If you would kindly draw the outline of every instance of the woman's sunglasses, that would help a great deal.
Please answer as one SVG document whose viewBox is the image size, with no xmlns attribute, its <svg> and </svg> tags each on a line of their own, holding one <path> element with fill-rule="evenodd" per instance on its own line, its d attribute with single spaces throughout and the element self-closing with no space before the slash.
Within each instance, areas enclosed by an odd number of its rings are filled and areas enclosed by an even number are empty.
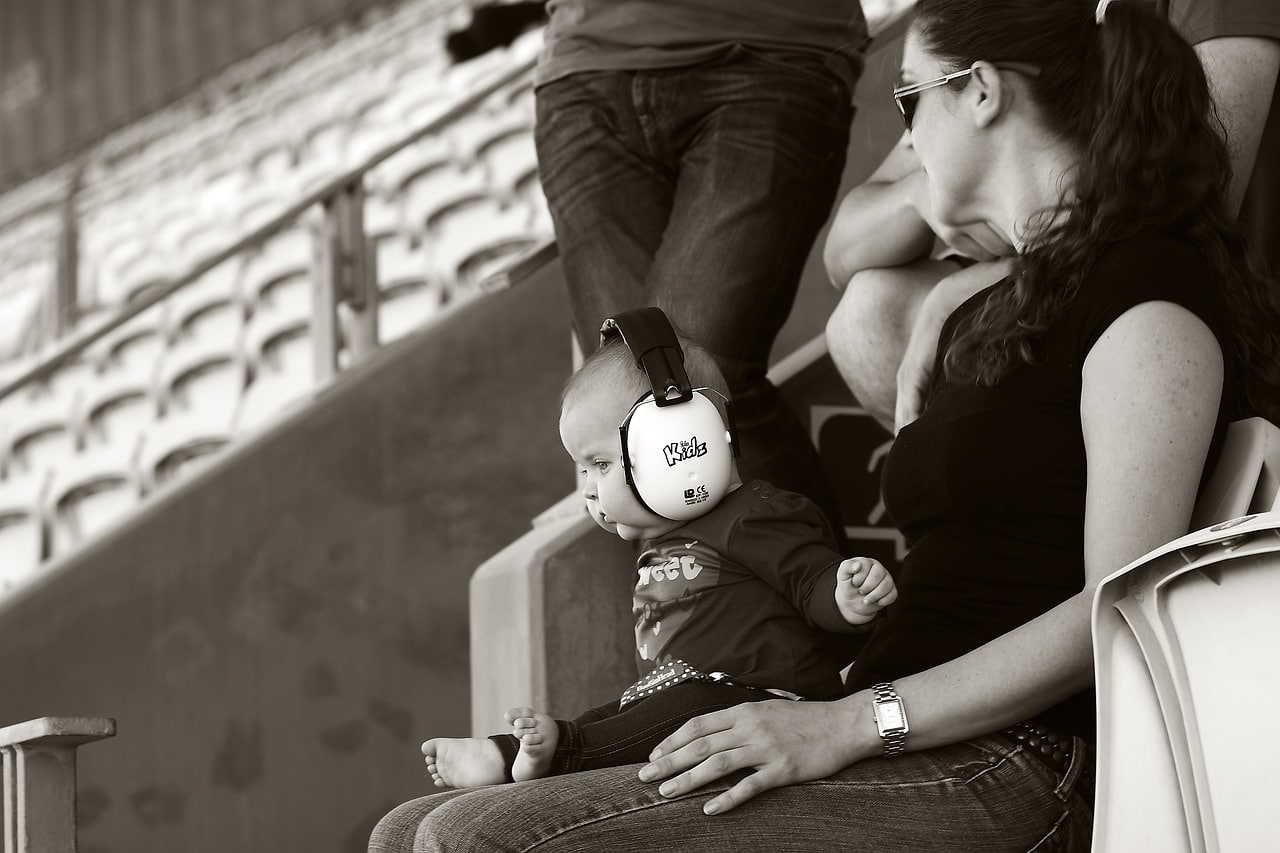
<svg viewBox="0 0 1280 853">
<path fill-rule="evenodd" d="M 907 129 L 911 129 L 920 93 L 926 90 L 947 84 L 953 80 L 972 73 L 974 68 L 970 67 L 929 81 L 898 87 L 893 90 L 893 96 L 905 125 Z"/>
<path fill-rule="evenodd" d="M 929 81 L 897 87 L 893 90 L 893 96 L 907 130 L 911 129 L 920 93 L 926 90 L 947 84 L 951 81 L 972 73 L 974 69 L 973 66 L 960 70 Z M 1022 63 L 991 63 L 998 69 L 1013 71 L 1031 76 L 1037 76 L 1041 73 L 1038 67 Z"/>
</svg>

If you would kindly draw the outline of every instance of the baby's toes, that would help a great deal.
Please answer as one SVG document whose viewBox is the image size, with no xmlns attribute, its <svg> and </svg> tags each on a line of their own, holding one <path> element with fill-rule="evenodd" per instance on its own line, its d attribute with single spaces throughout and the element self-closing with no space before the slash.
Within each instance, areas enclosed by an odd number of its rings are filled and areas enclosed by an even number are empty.
<svg viewBox="0 0 1280 853">
<path fill-rule="evenodd" d="M 524 745 L 533 746 L 539 745 L 545 741 L 545 737 L 540 733 L 536 731 L 530 731 L 520 736 L 520 740 Z"/>
<path fill-rule="evenodd" d="M 531 716 L 526 718 L 520 718 L 512 731 L 516 737 L 520 738 L 528 734 L 540 731 L 540 724 L 536 717 Z"/>
<path fill-rule="evenodd" d="M 503 716 L 509 724 L 516 725 L 520 724 L 522 720 L 526 721 L 525 725 L 529 725 L 528 721 L 534 716 L 535 712 L 532 708 L 524 707 L 515 707 L 507 711 Z"/>
</svg>

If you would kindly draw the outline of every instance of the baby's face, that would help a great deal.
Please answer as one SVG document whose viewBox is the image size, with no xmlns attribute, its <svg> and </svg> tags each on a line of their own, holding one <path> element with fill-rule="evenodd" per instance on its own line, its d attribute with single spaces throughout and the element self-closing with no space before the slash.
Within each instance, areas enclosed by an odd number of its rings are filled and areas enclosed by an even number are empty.
<svg viewBox="0 0 1280 853">
<path fill-rule="evenodd" d="M 560 432 L 563 444 L 577 466 L 582 478 L 582 495 L 589 514 L 598 525 L 626 540 L 636 540 L 656 537 L 678 527 L 679 523 L 654 514 L 641 504 L 626 482 L 618 426 L 628 410 L 624 405 L 619 413 L 616 405 L 602 405 L 594 401 L 580 399 L 566 402 L 560 421 Z"/>
</svg>

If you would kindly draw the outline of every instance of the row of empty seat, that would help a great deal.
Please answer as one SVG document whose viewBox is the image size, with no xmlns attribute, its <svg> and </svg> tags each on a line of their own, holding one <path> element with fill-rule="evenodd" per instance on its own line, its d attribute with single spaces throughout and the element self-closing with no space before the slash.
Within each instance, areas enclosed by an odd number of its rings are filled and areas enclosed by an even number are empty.
<svg viewBox="0 0 1280 853">
<path fill-rule="evenodd" d="M 451 66 L 441 44 L 465 4 L 459 0 L 407 0 L 396 5 L 370 8 L 357 25 L 312 29 L 236 66 L 186 99 L 110 136 L 84 160 L 75 203 L 79 222 L 79 295 L 83 306 L 112 306 L 127 296 L 129 281 L 121 281 L 117 267 L 144 255 L 152 259 L 150 274 L 158 276 L 278 215 L 303 190 L 357 164 L 375 150 L 401 137 L 468 91 L 478 75 L 508 60 L 500 51 L 461 66 Z M 61 211 L 56 206 L 14 221 L 9 206 L 0 198 L 0 255 L 7 259 L 0 273 L 0 300 L 19 290 L 31 295 L 54 276 Z M 34 312 L 34 305 L 13 306 L 0 324 L 6 343 Z M 5 195 L 20 199 L 35 192 L 20 187 Z M 59 180 L 69 184 L 69 168 L 57 170 Z M 41 185 L 43 196 L 66 191 Z M 134 265 L 134 278 L 148 274 Z"/>
<path fill-rule="evenodd" d="M 40 563 L 75 548 L 132 513 L 144 501 L 307 397 L 318 381 L 312 335 L 323 219 L 315 206 L 268 239 L 208 270 L 191 284 L 115 329 L 38 383 L 0 400 L 0 594 L 34 575 Z M 455 104 L 488 75 L 530 64 L 540 35 L 459 66 L 447 66 L 439 41 L 408 56 L 392 49 L 377 63 L 362 54 L 360 66 L 325 90 L 300 92 L 287 116 L 239 114 L 231 153 L 194 164 L 188 173 L 140 184 L 107 204 L 87 191 L 79 218 L 81 322 L 93 323 L 225 249 L 336 175 L 361 166 Z M 392 156 L 365 174 L 364 225 L 377 269 L 379 341 L 388 342 L 409 333 L 450 304 L 477 295 L 492 270 L 550 234 L 550 223 L 538 183 L 532 137 L 532 91 L 526 75 L 458 118 Z M 37 258 L 22 268 L 41 292 L 48 290 L 56 265 Z M 29 292 L 0 271 L 0 295 Z M 421 30 L 440 34 L 439 22 L 426 21 Z"/>
</svg>

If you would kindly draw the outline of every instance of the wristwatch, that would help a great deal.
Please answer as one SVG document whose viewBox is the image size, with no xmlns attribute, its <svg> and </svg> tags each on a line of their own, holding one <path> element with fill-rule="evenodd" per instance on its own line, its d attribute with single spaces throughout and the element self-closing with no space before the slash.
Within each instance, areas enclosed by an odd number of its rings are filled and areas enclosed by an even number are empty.
<svg viewBox="0 0 1280 853">
<path fill-rule="evenodd" d="M 872 685 L 873 695 L 873 711 L 878 732 L 883 741 L 885 757 L 892 757 L 905 752 L 905 739 L 909 729 L 903 702 L 889 681 Z"/>
</svg>

